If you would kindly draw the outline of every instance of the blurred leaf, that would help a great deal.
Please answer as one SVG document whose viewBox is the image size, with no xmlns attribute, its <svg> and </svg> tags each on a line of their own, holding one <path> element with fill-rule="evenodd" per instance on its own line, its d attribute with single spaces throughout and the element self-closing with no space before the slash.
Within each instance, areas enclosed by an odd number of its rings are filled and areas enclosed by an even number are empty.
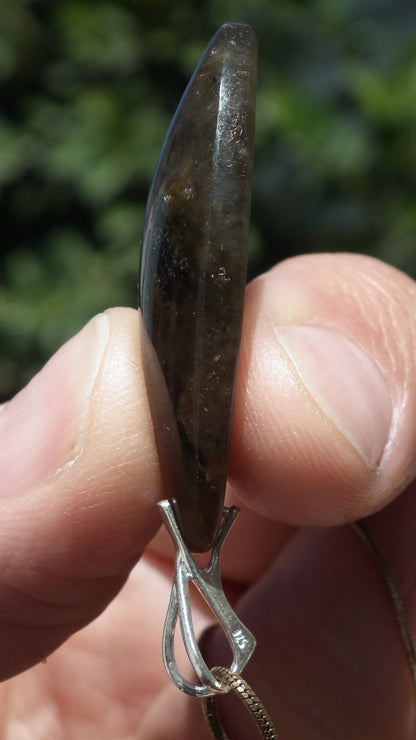
<svg viewBox="0 0 416 740">
<path fill-rule="evenodd" d="M 16 391 L 62 342 L 95 313 L 117 303 L 135 306 L 141 236 L 147 194 L 169 122 L 194 67 L 215 29 L 226 20 L 252 23 L 259 40 L 259 76 L 250 276 L 293 253 L 321 250 L 363 251 L 377 255 L 416 276 L 415 238 L 416 144 L 416 6 L 412 0 L 309 0 L 206 0 L 92 0 L 87 4 L 77 0 L 2 0 L 0 7 L 0 218 L 1 222 L 0 317 L 0 395 L 4 398 Z"/>
<path fill-rule="evenodd" d="M 137 31 L 138 27 L 129 11 L 120 4 L 112 2 L 104 2 L 89 4 L 78 1 L 58 3 L 58 16 L 57 23 L 68 54 L 74 63 L 88 70 L 90 75 L 99 72 L 113 74 L 127 73 L 134 69 L 140 57 L 140 45 Z"/>
</svg>

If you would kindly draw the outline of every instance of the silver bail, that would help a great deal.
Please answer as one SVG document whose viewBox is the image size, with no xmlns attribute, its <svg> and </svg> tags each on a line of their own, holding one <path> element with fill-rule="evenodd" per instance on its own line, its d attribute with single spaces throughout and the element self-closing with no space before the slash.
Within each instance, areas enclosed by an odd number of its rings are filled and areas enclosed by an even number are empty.
<svg viewBox="0 0 416 740">
<path fill-rule="evenodd" d="M 225 690 L 210 671 L 203 658 L 194 632 L 189 584 L 191 580 L 198 589 L 217 618 L 220 625 L 223 629 L 232 650 L 233 660 L 230 670 L 234 673 L 240 674 L 250 658 L 256 646 L 256 641 L 253 635 L 243 624 L 237 616 L 225 596 L 221 582 L 220 567 L 221 548 L 239 512 L 236 507 L 224 508 L 223 519 L 212 548 L 211 560 L 208 568 L 199 568 L 184 542 L 175 516 L 174 507 L 168 499 L 159 503 L 165 523 L 174 543 L 176 551 L 175 572 L 163 635 L 163 657 L 166 670 L 173 683 L 182 691 L 196 697 L 208 697 Z M 183 677 L 177 665 L 174 648 L 174 639 L 178 617 L 184 644 L 189 660 L 201 684 L 193 685 Z"/>
</svg>

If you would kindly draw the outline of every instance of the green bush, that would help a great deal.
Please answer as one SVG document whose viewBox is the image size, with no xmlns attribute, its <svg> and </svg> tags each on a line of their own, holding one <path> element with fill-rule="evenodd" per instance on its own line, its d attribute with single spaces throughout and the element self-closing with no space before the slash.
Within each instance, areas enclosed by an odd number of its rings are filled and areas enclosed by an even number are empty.
<svg viewBox="0 0 416 740">
<path fill-rule="evenodd" d="M 94 313 L 114 304 L 135 305 L 140 243 L 147 193 L 169 120 L 198 58 L 217 27 L 226 20 L 249 22 L 257 33 L 259 45 L 259 83 L 250 276 L 291 254 L 327 250 L 363 251 L 377 255 L 416 276 L 415 228 L 416 224 L 416 6 L 409 0 L 312 0 L 307 3 L 294 0 L 211 0 L 202 4 L 194 0 L 130 0 L 82 2 L 78 0 L 2 0 L 0 7 L 0 205 L 1 228 L 0 317 L 0 396 L 6 398 L 22 385 L 47 357 Z"/>
</svg>

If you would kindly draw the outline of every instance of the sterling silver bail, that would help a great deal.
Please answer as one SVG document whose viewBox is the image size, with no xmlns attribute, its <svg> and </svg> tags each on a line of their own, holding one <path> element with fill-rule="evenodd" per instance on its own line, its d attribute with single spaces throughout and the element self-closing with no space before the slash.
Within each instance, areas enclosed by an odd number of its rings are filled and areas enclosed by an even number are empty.
<svg viewBox="0 0 416 740">
<path fill-rule="evenodd" d="M 220 572 L 220 557 L 223 544 L 239 512 L 236 507 L 224 508 L 222 522 L 212 548 L 210 564 L 207 568 L 199 568 L 185 544 L 176 520 L 173 501 L 165 500 L 159 503 L 165 523 L 174 543 L 176 552 L 175 572 L 163 635 L 163 658 L 167 673 L 175 685 L 185 693 L 201 698 L 211 696 L 224 690 L 224 686 L 217 680 L 204 661 L 194 632 L 190 591 L 190 580 L 194 583 L 218 619 L 219 625 L 223 628 L 233 654 L 233 660 L 230 670 L 234 673 L 240 674 L 249 660 L 256 646 L 256 641 L 253 635 L 243 624 L 230 605 L 223 591 Z M 200 683 L 195 685 L 186 680 L 180 672 L 175 658 L 174 641 L 178 617 L 183 640 L 190 663 Z"/>
</svg>

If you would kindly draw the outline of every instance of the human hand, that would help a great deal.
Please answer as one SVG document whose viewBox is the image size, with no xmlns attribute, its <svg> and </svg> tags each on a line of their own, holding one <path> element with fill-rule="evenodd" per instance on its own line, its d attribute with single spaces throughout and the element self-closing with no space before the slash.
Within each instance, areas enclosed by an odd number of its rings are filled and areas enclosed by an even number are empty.
<svg viewBox="0 0 416 740">
<path fill-rule="evenodd" d="M 368 516 L 368 526 L 392 566 L 405 599 L 409 622 L 416 626 L 416 546 L 413 534 L 416 436 L 415 399 L 416 389 L 415 354 L 416 286 L 408 277 L 377 261 L 354 255 L 313 255 L 286 261 L 248 286 L 228 498 L 243 510 L 223 552 L 224 583 L 242 618 L 258 639 L 258 647 L 244 674 L 272 714 L 281 740 L 408 740 L 416 731 L 415 702 L 409 670 L 389 595 L 376 564 L 346 522 Z M 175 740 L 209 738 L 198 701 L 183 695 L 167 681 L 160 654 L 162 629 L 171 583 L 171 548 L 161 533 L 150 543 L 160 521 L 155 503 L 164 494 L 143 376 L 137 312 L 116 308 L 95 319 L 56 354 L 26 389 L 1 410 L 0 673 L 0 726 L 3 739 L 39 738 Z M 249 739 L 254 733 L 242 708 L 227 702 L 221 713 L 232 738 Z M 227 664 L 222 637 L 216 634 L 209 642 L 210 664 Z M 199 602 L 194 611 L 200 629 L 209 622 L 209 615 Z"/>
</svg>

